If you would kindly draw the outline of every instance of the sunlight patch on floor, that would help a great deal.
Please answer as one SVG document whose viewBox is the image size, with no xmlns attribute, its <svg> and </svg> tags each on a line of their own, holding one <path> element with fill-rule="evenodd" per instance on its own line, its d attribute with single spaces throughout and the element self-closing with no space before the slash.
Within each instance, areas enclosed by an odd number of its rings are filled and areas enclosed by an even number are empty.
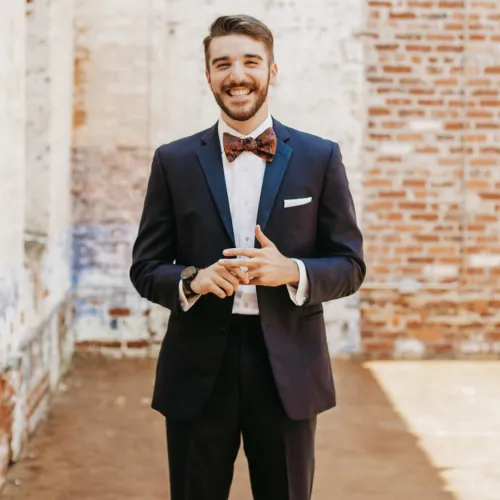
<svg viewBox="0 0 500 500">
<path fill-rule="evenodd" d="M 366 367 L 371 371 L 394 405 L 394 409 L 402 415 L 412 433 L 419 438 L 421 447 L 458 500 L 500 500 L 500 361 L 384 361 L 366 363 Z"/>
</svg>

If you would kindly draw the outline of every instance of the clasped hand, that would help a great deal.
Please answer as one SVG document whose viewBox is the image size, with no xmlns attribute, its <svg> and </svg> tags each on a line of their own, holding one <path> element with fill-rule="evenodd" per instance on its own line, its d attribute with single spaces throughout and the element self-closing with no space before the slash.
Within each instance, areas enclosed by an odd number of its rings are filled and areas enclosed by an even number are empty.
<svg viewBox="0 0 500 500">
<path fill-rule="evenodd" d="M 281 254 L 274 243 L 264 235 L 259 225 L 255 227 L 255 235 L 262 248 L 236 248 L 228 249 L 223 252 L 224 257 L 210 267 L 201 270 L 191 285 L 192 290 L 201 295 L 212 293 L 222 298 L 232 295 L 237 289 L 240 284 L 248 284 L 274 287 L 286 284 L 298 285 L 299 277 L 298 265 L 293 260 Z"/>
</svg>

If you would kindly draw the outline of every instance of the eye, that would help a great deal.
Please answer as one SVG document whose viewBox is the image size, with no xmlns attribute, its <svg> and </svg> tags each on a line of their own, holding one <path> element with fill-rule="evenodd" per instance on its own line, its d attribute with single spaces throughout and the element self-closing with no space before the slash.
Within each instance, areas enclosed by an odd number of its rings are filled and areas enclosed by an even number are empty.
<svg viewBox="0 0 500 500">
<path fill-rule="evenodd" d="M 219 65 L 218 64 L 217 69 L 228 67 L 229 65 L 228 63 L 224 63 Z"/>
</svg>

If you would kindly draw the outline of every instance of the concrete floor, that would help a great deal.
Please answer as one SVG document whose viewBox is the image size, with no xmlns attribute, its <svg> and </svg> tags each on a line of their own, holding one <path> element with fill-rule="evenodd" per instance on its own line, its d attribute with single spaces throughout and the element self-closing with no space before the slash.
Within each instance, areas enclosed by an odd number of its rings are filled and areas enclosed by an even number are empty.
<svg viewBox="0 0 500 500">
<path fill-rule="evenodd" d="M 364 364 L 339 360 L 333 362 L 339 397 L 339 407 L 320 416 L 317 438 L 317 467 L 313 499 L 319 500 L 500 500 L 500 362 L 376 362 Z M 155 360 L 113 360 L 77 355 L 63 391 L 56 396 L 50 417 L 39 429 L 20 462 L 11 468 L 7 484 L 0 495 L 0 500 L 126 500 L 168 500 L 167 469 L 163 418 L 149 408 Z M 239 454 L 230 500 L 251 500 L 246 462 Z"/>
</svg>

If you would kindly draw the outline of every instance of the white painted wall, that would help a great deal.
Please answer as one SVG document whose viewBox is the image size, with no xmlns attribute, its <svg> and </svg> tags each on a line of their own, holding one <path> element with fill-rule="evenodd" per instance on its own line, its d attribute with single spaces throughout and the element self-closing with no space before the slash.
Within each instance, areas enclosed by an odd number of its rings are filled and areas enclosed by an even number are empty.
<svg viewBox="0 0 500 500">
<path fill-rule="evenodd" d="M 340 144 L 357 209 L 358 219 L 361 220 L 362 176 L 362 144 L 364 112 L 364 65 L 362 41 L 356 37 L 363 27 L 364 5 L 363 0 L 288 0 L 281 2 L 259 0 L 252 2 L 221 0 L 216 3 L 187 0 L 182 2 L 170 1 L 165 12 L 154 13 L 157 20 L 163 14 L 167 24 L 166 42 L 165 49 L 154 44 L 154 62 L 158 61 L 160 52 L 165 62 L 160 70 L 155 64 L 151 66 L 151 79 L 154 96 L 161 95 L 158 106 L 151 105 L 151 144 L 155 145 L 193 133 L 214 123 L 220 113 L 205 79 L 202 41 L 211 22 L 219 15 L 244 13 L 259 18 L 271 28 L 275 38 L 275 56 L 279 71 L 278 83 L 270 92 L 271 113 L 284 124 L 336 141 Z M 325 315 L 328 324 L 329 342 L 332 354 L 343 350 L 356 351 L 359 347 L 359 302 L 356 296 L 327 304 Z M 165 38 L 157 35 L 159 24 L 153 31 L 156 41 L 164 42 Z"/>
<path fill-rule="evenodd" d="M 25 141 L 24 137 L 25 123 L 24 91 L 25 83 L 25 2 L 9 2 L 2 0 L 0 4 L 0 87 L 0 162 L 0 326 L 0 377 L 13 346 L 18 338 L 17 334 L 21 324 L 20 307 L 20 282 L 22 273 L 23 251 L 24 207 L 23 200 L 25 177 Z M 8 432 L 4 422 L 0 422 L 0 489 L 4 481 L 3 472 L 8 462 L 10 445 Z M 3 402 L 6 397 L 2 392 L 4 384 L 0 383 L 0 397 Z"/>
<path fill-rule="evenodd" d="M 19 310 L 19 283 L 22 272 L 23 255 L 24 207 L 25 160 L 25 103 L 24 99 L 25 79 L 25 4 L 21 2 L 12 2 L 2 1 L 0 21 L 0 149 L 1 153 L 0 158 L 0 243 L 0 372 L 4 365 L 14 338 L 14 331 L 18 329 L 20 323 Z"/>
<path fill-rule="evenodd" d="M 147 5 L 131 0 L 77 0 L 77 65 L 80 69 L 76 90 L 79 119 L 74 134 L 76 153 L 74 165 L 75 199 L 75 214 L 83 256 L 79 264 L 80 292 L 95 303 L 96 284 L 101 283 L 107 287 L 99 307 L 86 307 L 78 333 L 80 339 L 124 339 L 132 335 L 122 318 L 118 320 L 123 329 L 110 322 L 108 297 L 121 296 L 126 307 L 136 308 L 128 282 L 127 269 L 130 259 L 118 249 L 131 245 L 135 236 L 153 149 L 161 144 L 209 127 L 218 119 L 219 111 L 205 79 L 202 42 L 212 21 L 219 15 L 245 12 L 259 18 L 269 25 L 275 36 L 275 53 L 280 72 L 278 85 L 271 91 L 271 111 L 282 123 L 340 142 L 355 199 L 359 207 L 361 192 L 361 148 L 363 109 L 363 70 L 362 43 L 355 37 L 363 22 L 362 1 L 324 0 L 275 1 L 259 0 L 251 2 L 220 0 L 216 3 L 193 0 L 153 0 Z M 328 306 L 327 313 L 332 350 L 357 348 L 359 325 L 358 303 L 355 297 Z"/>
<path fill-rule="evenodd" d="M 45 266 L 47 288 L 50 292 L 46 304 L 47 312 L 54 308 L 71 287 L 71 242 L 72 230 L 71 163 L 74 61 L 74 0 L 51 0 L 50 17 L 51 21 L 50 40 L 51 51 L 50 64 L 51 85 L 50 98 L 51 113 L 50 136 L 50 166 L 48 211 L 50 215 L 47 232 L 49 236 Z"/>
<path fill-rule="evenodd" d="M 48 409 L 50 391 L 54 389 L 72 353 L 71 331 L 66 328 L 70 318 L 69 293 L 71 286 L 71 226 L 70 162 L 73 74 L 73 4 L 71 0 L 39 0 L 28 4 L 23 0 L 0 3 L 0 122 L 0 274 L 0 377 L 13 391 L 12 428 L 6 422 L 0 422 L 0 484 L 9 448 L 15 461 L 27 437 Z M 3 402 L 8 401 L 10 396 L 0 395 Z"/>
</svg>

